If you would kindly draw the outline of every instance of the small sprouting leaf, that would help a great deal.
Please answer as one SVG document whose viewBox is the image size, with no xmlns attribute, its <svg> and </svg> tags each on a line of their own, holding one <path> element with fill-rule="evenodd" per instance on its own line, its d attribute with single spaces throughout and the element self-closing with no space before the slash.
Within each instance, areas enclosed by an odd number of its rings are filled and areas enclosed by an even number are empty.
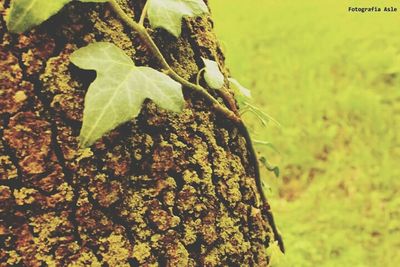
<svg viewBox="0 0 400 267">
<path fill-rule="evenodd" d="M 270 185 L 265 181 L 264 180 L 263 178 L 261 181 L 261 188 L 263 191 L 264 195 L 267 195 L 272 192 L 272 189 Z"/>
<path fill-rule="evenodd" d="M 217 62 L 208 59 L 202 58 L 203 61 L 205 65 L 204 78 L 210 88 L 215 89 L 220 89 L 223 87 L 224 83 L 224 77 L 219 68 Z"/>
<path fill-rule="evenodd" d="M 179 37 L 181 33 L 182 23 L 182 17 L 187 16 L 191 17 L 199 15 L 206 13 L 209 13 L 208 8 L 205 3 L 201 0 L 148 0 L 148 17 L 152 28 L 163 28 L 168 31 L 176 37 Z"/>
<path fill-rule="evenodd" d="M 280 175 L 280 170 L 278 166 L 273 166 L 267 161 L 266 157 L 262 156 L 261 158 L 260 156 L 260 161 L 265 168 L 269 171 L 274 173 L 274 175 L 278 178 Z"/>
<path fill-rule="evenodd" d="M 259 145 L 268 147 L 275 151 L 275 152 L 280 153 L 278 149 L 270 142 L 261 140 L 253 139 L 253 143 L 256 145 Z"/>
<path fill-rule="evenodd" d="M 98 42 L 89 45 L 74 52 L 70 58 L 75 65 L 83 69 L 96 70 L 97 74 L 96 80 L 90 85 L 85 98 L 85 105 L 83 119 L 83 123 L 80 135 L 80 142 L 82 146 L 86 147 L 92 144 L 106 133 L 117 127 L 117 126 L 134 118 L 139 114 L 143 101 L 147 98 L 153 100 L 156 104 L 165 109 L 175 112 L 179 112 L 183 109 L 184 101 L 181 85 L 173 80 L 165 74 L 149 67 L 136 67 L 130 58 L 119 48 L 112 43 L 102 42 Z"/>
<path fill-rule="evenodd" d="M 239 104 L 240 107 L 244 109 L 243 113 L 248 111 L 255 115 L 260 121 L 261 122 L 263 126 L 267 126 L 267 123 L 271 121 L 272 122 L 279 128 L 281 128 L 282 127 L 280 123 L 275 119 L 271 116 L 263 111 L 259 108 L 246 101 L 244 98 L 239 96 L 240 97 L 237 97 Z"/>
<path fill-rule="evenodd" d="M 247 98 L 251 98 L 251 91 L 245 87 L 240 84 L 236 79 L 232 78 L 228 78 L 228 79 L 233 87 L 233 89 L 237 92 L 242 96 Z"/>
<path fill-rule="evenodd" d="M 6 21 L 7 27 L 10 32 L 17 33 L 21 33 L 33 27 L 42 23 L 55 14 L 60 10 L 67 4 L 73 0 L 12 0 L 8 15 L 7 14 Z M 83 2 L 107 2 L 107 0 L 80 0 Z"/>
</svg>

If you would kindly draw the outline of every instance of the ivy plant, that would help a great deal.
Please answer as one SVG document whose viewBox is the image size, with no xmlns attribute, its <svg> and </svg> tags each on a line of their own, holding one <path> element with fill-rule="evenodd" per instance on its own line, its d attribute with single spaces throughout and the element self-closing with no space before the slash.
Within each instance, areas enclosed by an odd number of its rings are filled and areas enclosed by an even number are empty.
<svg viewBox="0 0 400 267">
<path fill-rule="evenodd" d="M 176 37 L 179 37 L 181 34 L 182 22 L 182 17 L 186 16 L 191 17 L 204 14 L 209 13 L 208 9 L 206 5 L 203 1 L 195 0 L 148 0 L 147 6 L 148 10 L 148 16 L 150 24 L 152 28 L 162 28 L 166 30 Z"/>
<path fill-rule="evenodd" d="M 136 117 L 140 111 L 143 102 L 147 97 L 164 109 L 176 112 L 180 112 L 185 104 L 181 88 L 181 84 L 173 80 L 165 74 L 150 67 L 136 67 L 130 58 L 119 48 L 112 43 L 104 42 L 98 42 L 89 45 L 74 52 L 70 58 L 75 65 L 83 69 L 96 70 L 97 74 L 96 80 L 91 84 L 85 98 L 85 107 L 83 117 L 83 124 L 80 135 L 80 142 L 84 147 L 92 145 L 95 141 L 117 126 Z"/>
<path fill-rule="evenodd" d="M 147 67 L 137 67 L 134 63 L 121 49 L 110 43 L 102 42 L 94 43 L 79 49 L 71 55 L 71 61 L 80 68 L 93 70 L 97 71 L 97 78 L 90 86 L 85 97 L 83 123 L 80 135 L 80 142 L 83 147 L 88 147 L 106 133 L 123 123 L 136 117 L 144 100 L 148 98 L 164 109 L 175 112 L 180 112 L 184 105 L 184 101 L 181 89 L 196 91 L 208 101 L 214 109 L 228 120 L 235 124 L 246 140 L 251 161 L 254 165 L 256 184 L 265 203 L 266 199 L 260 176 L 259 163 L 248 130 L 238 113 L 229 109 L 203 87 L 199 83 L 195 84 L 183 78 L 172 69 L 143 24 L 146 16 L 152 28 L 163 28 L 176 37 L 180 37 L 182 30 L 182 20 L 183 16 L 194 17 L 209 13 L 207 6 L 203 0 L 148 0 L 138 22 L 134 21 L 119 5 L 116 0 L 78 0 L 82 2 L 107 2 L 118 17 L 128 26 L 135 31 L 143 42 L 158 61 L 161 67 L 160 71 Z M 9 31 L 15 33 L 22 33 L 45 21 L 56 13 L 73 0 L 12 0 L 6 19 L 6 23 Z M 204 66 L 204 79 L 211 89 L 223 90 L 224 77 L 215 61 L 203 58 Z M 272 214 L 268 213 L 275 236 L 282 251 L 284 250 L 282 240 L 274 225 Z M 249 97 L 250 93 L 236 81 L 231 79 L 230 81 L 245 97 Z M 245 101 L 245 109 L 257 113 L 261 119 L 262 112 Z"/>
<path fill-rule="evenodd" d="M 236 79 L 232 78 L 228 78 L 228 79 L 231 84 L 231 85 L 236 92 L 237 92 L 238 96 L 244 98 L 249 99 L 253 96 L 251 96 L 251 91 L 247 88 L 241 85 Z"/>
<path fill-rule="evenodd" d="M 220 89 L 223 87 L 224 83 L 224 76 L 221 72 L 218 65 L 215 61 L 204 58 L 202 58 L 203 61 L 205 66 L 204 71 L 204 78 L 209 87 L 213 89 Z"/>
<path fill-rule="evenodd" d="M 250 90 L 239 83 L 236 79 L 232 78 L 228 78 L 231 86 L 234 90 L 236 94 L 236 98 L 240 107 L 242 108 L 243 112 L 249 111 L 257 117 L 260 121 L 263 126 L 267 126 L 267 122 L 271 121 L 275 123 L 276 125 L 280 127 L 280 124 L 273 118 L 269 115 L 264 112 L 260 109 L 250 103 L 252 98 Z M 280 173 L 279 167 L 271 165 L 268 161 L 266 156 L 263 154 L 261 154 L 259 160 L 260 162 L 268 171 L 273 172 L 276 177 L 279 177 Z M 271 142 L 260 140 L 255 140 L 254 138 L 253 143 L 256 145 L 262 146 L 266 146 L 271 148 L 277 152 L 277 150 Z"/>
</svg>

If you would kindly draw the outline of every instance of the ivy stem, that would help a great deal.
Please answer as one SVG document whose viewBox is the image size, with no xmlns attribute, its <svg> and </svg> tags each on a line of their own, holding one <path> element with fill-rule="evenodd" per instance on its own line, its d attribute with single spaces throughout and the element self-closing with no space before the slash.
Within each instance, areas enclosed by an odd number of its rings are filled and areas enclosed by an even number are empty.
<svg viewBox="0 0 400 267">
<path fill-rule="evenodd" d="M 282 127 L 282 126 L 278 121 L 268 114 L 264 112 L 260 109 L 246 101 L 244 101 L 244 103 L 250 110 L 251 111 L 262 121 L 265 120 L 261 117 L 264 117 L 268 119 L 266 120 L 273 122 L 280 130 Z M 263 124 L 265 124 L 264 122 Z"/>
<path fill-rule="evenodd" d="M 196 79 L 196 84 L 199 85 L 200 85 L 201 74 L 205 71 L 205 68 L 202 68 L 198 73 Z"/>
<path fill-rule="evenodd" d="M 144 26 L 142 25 L 144 25 L 144 21 L 147 14 L 148 8 L 148 4 L 149 0 L 147 0 L 144 6 L 140 17 L 139 24 L 140 25 Z"/>
<path fill-rule="evenodd" d="M 163 69 L 166 74 L 179 83 L 188 88 L 199 93 L 208 100 L 210 101 L 215 109 L 223 114 L 230 120 L 236 123 L 241 123 L 241 119 L 233 112 L 224 106 L 216 99 L 203 87 L 192 83 L 183 78 L 172 69 L 151 37 L 148 33 L 145 27 L 136 22 L 130 17 L 126 14 L 115 0 L 108 0 L 112 8 L 121 19 L 131 28 L 136 32 L 142 40 L 148 47 L 151 51 L 153 55 L 157 58 Z"/>
</svg>

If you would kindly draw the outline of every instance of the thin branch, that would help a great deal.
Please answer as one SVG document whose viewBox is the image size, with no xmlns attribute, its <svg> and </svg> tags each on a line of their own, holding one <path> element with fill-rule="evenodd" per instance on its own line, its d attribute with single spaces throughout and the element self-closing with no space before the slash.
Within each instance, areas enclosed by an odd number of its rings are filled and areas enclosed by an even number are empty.
<svg viewBox="0 0 400 267">
<path fill-rule="evenodd" d="M 196 79 L 196 84 L 199 85 L 200 85 L 200 81 L 202 72 L 206 71 L 205 70 L 205 68 L 202 68 L 198 73 Z"/>
</svg>

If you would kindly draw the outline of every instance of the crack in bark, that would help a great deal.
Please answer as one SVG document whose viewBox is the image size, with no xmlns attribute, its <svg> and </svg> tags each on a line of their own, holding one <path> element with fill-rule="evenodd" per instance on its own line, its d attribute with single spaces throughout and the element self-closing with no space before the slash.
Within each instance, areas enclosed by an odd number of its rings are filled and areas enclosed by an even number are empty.
<svg viewBox="0 0 400 267">
<path fill-rule="evenodd" d="M 23 173 L 19 164 L 19 162 L 15 152 L 8 144 L 4 139 L 4 130 L 0 128 L 0 141 L 4 149 L 5 153 L 10 159 L 10 160 L 15 168 L 16 168 L 17 173 L 17 177 L 11 181 L 9 181 L 12 185 L 13 181 L 15 184 L 15 186 L 20 185 L 22 185 L 22 181 L 21 180 L 23 176 Z M 7 183 L 9 182 L 5 180 L 0 180 L 2 184 L 3 183 Z M 4 125 L 4 129 L 8 125 L 8 121 Z"/>
<path fill-rule="evenodd" d="M 91 205 L 96 209 L 102 212 L 107 218 L 111 220 L 113 224 L 118 225 L 123 227 L 125 231 L 126 237 L 132 246 L 134 246 L 135 242 L 135 238 L 129 229 L 131 229 L 132 225 L 122 217 L 119 216 L 112 207 L 104 207 L 102 206 L 94 199 L 93 194 L 86 186 L 85 190 L 87 191 L 88 195 L 88 199 Z"/>
</svg>

